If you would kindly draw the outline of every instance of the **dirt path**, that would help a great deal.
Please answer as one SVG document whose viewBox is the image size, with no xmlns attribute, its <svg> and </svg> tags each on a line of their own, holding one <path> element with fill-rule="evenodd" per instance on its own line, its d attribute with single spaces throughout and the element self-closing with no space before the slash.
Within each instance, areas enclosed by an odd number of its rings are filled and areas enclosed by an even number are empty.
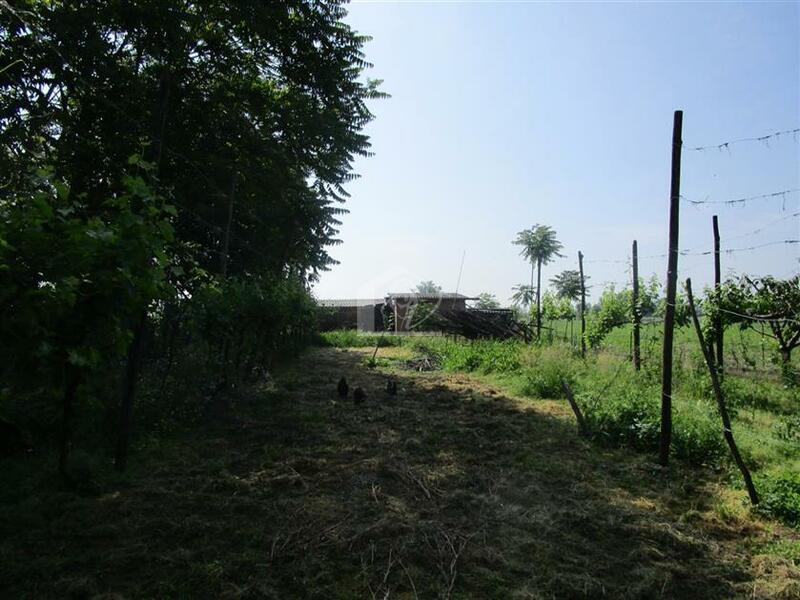
<svg viewBox="0 0 800 600">
<path fill-rule="evenodd" d="M 569 421 L 513 400 L 462 375 L 398 372 L 399 395 L 384 394 L 385 372 L 364 367 L 364 352 L 316 348 L 279 376 L 275 391 L 258 391 L 234 405 L 236 418 L 162 449 L 127 486 L 99 497 L 68 499 L 18 536 L 0 543 L 1 559 L 26 556 L 25 566 L 1 571 L 15 594 L 63 596 L 70 589 L 75 597 L 112 593 L 127 597 L 368 598 L 569 598 L 582 597 L 681 598 L 792 597 L 800 587 L 797 571 L 787 564 L 763 564 L 737 551 L 737 537 L 750 534 L 703 517 L 708 499 L 696 474 L 666 473 L 639 455 L 601 450 L 577 438 Z M 367 391 L 367 401 L 360 407 L 336 398 L 335 385 L 341 375 Z"/>
</svg>

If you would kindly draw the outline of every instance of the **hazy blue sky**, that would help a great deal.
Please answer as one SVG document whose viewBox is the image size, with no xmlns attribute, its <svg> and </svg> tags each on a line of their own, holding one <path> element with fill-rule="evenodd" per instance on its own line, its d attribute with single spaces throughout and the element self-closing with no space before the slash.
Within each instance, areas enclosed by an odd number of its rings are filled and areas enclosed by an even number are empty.
<svg viewBox="0 0 800 600">
<path fill-rule="evenodd" d="M 641 256 L 666 253 L 672 117 L 675 109 L 684 109 L 684 147 L 712 144 L 800 127 L 800 14 L 797 3 L 584 3 L 356 2 L 351 5 L 348 20 L 358 31 L 373 36 L 365 51 L 374 66 L 369 75 L 381 79 L 392 98 L 371 104 L 377 119 L 369 126 L 375 156 L 355 163 L 362 178 L 348 186 L 351 197 L 340 236 L 344 243 L 331 252 L 342 263 L 323 275 L 314 292 L 319 298 L 379 297 L 389 291 L 404 291 L 421 279 L 433 279 L 447 291 L 455 290 L 462 253 L 466 252 L 460 291 L 471 294 L 489 291 L 507 303 L 513 285 L 529 280 L 529 268 L 510 242 L 518 231 L 539 222 L 555 227 L 567 256 L 544 268 L 543 280 L 566 268 L 577 268 L 577 252 L 582 249 L 596 290 L 605 281 L 625 282 L 629 277 L 626 264 L 594 261 L 628 259 L 632 239 L 638 239 Z M 800 140 L 790 135 L 763 143 L 737 143 L 726 151 L 684 152 L 682 194 L 691 199 L 724 200 L 800 188 Z M 719 213 L 724 248 L 739 248 L 800 237 L 800 219 L 786 217 L 800 211 L 800 192 L 781 199 L 753 201 L 743 206 L 681 206 L 681 247 L 703 251 L 711 248 L 711 214 Z M 800 245 L 781 245 L 723 256 L 723 271 L 790 276 L 800 268 Z M 708 283 L 713 272 L 710 257 L 689 256 L 680 258 L 681 277 L 692 276 L 697 288 Z M 666 258 L 642 258 L 640 273 L 666 275 Z M 766 223 L 763 233 L 742 236 Z"/>
</svg>

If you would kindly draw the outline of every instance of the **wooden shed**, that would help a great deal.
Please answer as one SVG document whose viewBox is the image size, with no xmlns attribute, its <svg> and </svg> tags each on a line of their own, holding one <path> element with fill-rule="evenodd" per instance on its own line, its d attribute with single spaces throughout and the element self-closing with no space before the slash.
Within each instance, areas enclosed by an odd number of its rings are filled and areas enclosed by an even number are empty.
<svg viewBox="0 0 800 600">
<path fill-rule="evenodd" d="M 421 305 L 426 305 L 431 308 L 433 312 L 449 313 L 458 312 L 467 312 L 466 301 L 477 299 L 456 293 L 416 293 L 405 292 L 401 293 L 391 293 L 386 296 L 385 303 L 387 308 L 394 316 L 394 332 L 401 332 L 410 331 L 414 315 L 415 308 Z"/>
</svg>

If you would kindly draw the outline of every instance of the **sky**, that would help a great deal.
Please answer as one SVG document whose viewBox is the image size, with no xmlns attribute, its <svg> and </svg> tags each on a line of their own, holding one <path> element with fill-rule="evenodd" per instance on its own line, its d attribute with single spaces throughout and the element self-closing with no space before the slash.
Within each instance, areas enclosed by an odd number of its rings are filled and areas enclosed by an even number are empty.
<svg viewBox="0 0 800 600">
<path fill-rule="evenodd" d="M 680 203 L 680 248 L 697 253 L 712 249 L 712 214 L 719 216 L 723 251 L 800 238 L 800 134 L 786 134 L 761 142 L 743 142 L 701 151 L 689 149 L 800 128 L 800 12 L 798 3 L 645 3 L 401 2 L 352 2 L 346 21 L 359 32 L 373 37 L 363 50 L 373 66 L 366 75 L 384 80 L 382 89 L 392 96 L 369 104 L 376 118 L 366 129 L 375 156 L 356 160 L 354 168 L 361 177 L 347 186 L 350 197 L 339 236 L 343 243 L 330 249 L 338 264 L 322 275 L 313 292 L 319 298 L 380 298 L 388 292 L 408 291 L 421 280 L 433 280 L 446 291 L 468 294 L 491 293 L 507 306 L 514 285 L 530 281 L 530 268 L 512 242 L 518 232 L 537 223 L 553 226 L 566 255 L 543 268 L 543 284 L 564 269 L 577 269 L 577 252 L 582 251 L 594 298 L 610 281 L 622 288 L 630 279 L 631 241 L 638 240 L 641 276 L 665 276 L 667 247 L 673 111 L 684 110 L 681 194 L 688 200 L 717 202 L 795 189 L 786 195 L 734 205 Z M 749 251 L 722 252 L 722 273 L 789 277 L 800 271 L 800 244 L 776 244 Z M 680 256 L 679 278 L 692 277 L 695 290 L 713 282 L 712 256 Z"/>
</svg>

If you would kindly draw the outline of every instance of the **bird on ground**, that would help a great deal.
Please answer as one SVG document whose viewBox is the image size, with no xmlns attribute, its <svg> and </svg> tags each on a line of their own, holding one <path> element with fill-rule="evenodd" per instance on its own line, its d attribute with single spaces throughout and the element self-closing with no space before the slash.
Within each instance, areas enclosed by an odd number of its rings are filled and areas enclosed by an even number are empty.
<svg viewBox="0 0 800 600">
<path fill-rule="evenodd" d="M 388 394 L 393 396 L 397 394 L 397 383 L 391 378 L 387 380 L 386 387 L 386 391 Z"/>
<path fill-rule="evenodd" d="M 347 396 L 349 391 L 349 387 L 345 378 L 346 377 L 342 377 L 339 381 L 337 387 L 338 395 L 343 398 Z"/>
<path fill-rule="evenodd" d="M 356 404 L 361 404 L 365 400 L 366 396 L 364 390 L 360 387 L 356 387 L 354 390 L 353 399 Z"/>
</svg>

